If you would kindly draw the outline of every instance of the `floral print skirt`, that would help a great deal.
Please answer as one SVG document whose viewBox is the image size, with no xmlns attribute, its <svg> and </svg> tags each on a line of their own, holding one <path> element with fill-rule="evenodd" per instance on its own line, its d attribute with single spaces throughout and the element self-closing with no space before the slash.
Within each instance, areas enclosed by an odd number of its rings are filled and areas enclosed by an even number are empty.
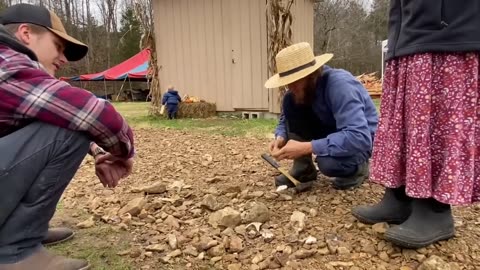
<svg viewBox="0 0 480 270">
<path fill-rule="evenodd" d="M 416 198 L 428 198 L 432 197 L 441 202 L 456 205 L 467 205 L 480 200 L 480 92 L 479 75 L 480 53 L 424 53 L 392 59 L 387 64 L 384 76 L 382 100 L 380 110 L 381 117 L 375 139 L 372 157 L 371 180 L 386 187 L 393 188 L 405 185 L 407 195 Z"/>
</svg>

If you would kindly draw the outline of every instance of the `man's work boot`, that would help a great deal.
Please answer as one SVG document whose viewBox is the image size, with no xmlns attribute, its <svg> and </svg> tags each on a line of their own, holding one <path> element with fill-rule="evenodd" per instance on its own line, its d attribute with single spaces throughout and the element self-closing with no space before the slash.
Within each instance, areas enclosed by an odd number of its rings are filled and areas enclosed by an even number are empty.
<svg viewBox="0 0 480 270">
<path fill-rule="evenodd" d="M 301 186 L 296 188 L 300 192 L 305 191 L 313 186 L 313 181 L 317 179 L 317 172 L 316 168 L 313 163 L 312 157 L 311 155 L 307 155 L 294 160 L 293 165 L 289 173 L 296 179 L 301 182 Z M 282 174 L 275 177 L 275 183 L 276 187 L 282 186 L 284 185 L 290 188 L 294 188 L 295 186 L 287 177 Z"/>
<path fill-rule="evenodd" d="M 352 209 L 352 214 L 361 222 L 367 224 L 372 224 L 384 222 L 392 224 L 400 224 L 407 220 L 411 213 L 411 200 L 405 193 L 405 187 L 404 186 L 397 188 L 386 188 L 384 195 L 380 202 L 374 205 L 366 206 L 357 206 Z"/>
<path fill-rule="evenodd" d="M 438 241 L 448 239 L 454 236 L 454 222 L 450 205 L 441 203 L 432 198 L 427 199 L 413 199 L 412 204 L 412 212 L 409 218 L 401 224 L 387 229 L 385 235 L 385 239 L 401 247 L 415 249 L 425 247 Z"/>
<path fill-rule="evenodd" d="M 0 270 L 62 270 L 86 270 L 90 268 L 90 266 L 87 261 L 83 260 L 66 258 L 66 257 L 55 255 L 49 252 L 43 247 L 42 247 L 36 251 L 36 252 L 25 259 L 19 262 L 12 264 L 0 264 Z"/>
<path fill-rule="evenodd" d="M 358 166 L 357 172 L 352 176 L 350 177 L 337 177 L 332 180 L 332 184 L 333 188 L 340 190 L 352 189 L 357 187 L 361 185 L 369 176 L 369 163 L 368 161 Z"/>
<path fill-rule="evenodd" d="M 74 237 L 74 232 L 70 229 L 68 228 L 61 227 L 57 228 L 49 228 L 47 235 L 43 241 L 42 240 L 42 245 L 49 246 L 61 243 L 69 240 Z"/>
</svg>

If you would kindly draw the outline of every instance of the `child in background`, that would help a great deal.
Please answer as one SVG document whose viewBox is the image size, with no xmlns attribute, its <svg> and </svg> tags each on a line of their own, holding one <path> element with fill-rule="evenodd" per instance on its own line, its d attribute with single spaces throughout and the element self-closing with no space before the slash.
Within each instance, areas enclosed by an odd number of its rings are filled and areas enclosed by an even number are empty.
<svg viewBox="0 0 480 270">
<path fill-rule="evenodd" d="M 167 91 L 163 97 L 162 101 L 162 105 L 166 105 L 166 107 L 168 115 L 168 119 L 174 119 L 176 118 L 176 114 L 178 110 L 178 106 L 181 101 L 181 97 L 179 96 L 178 91 L 174 90 L 174 87 L 170 84 Z"/>
</svg>

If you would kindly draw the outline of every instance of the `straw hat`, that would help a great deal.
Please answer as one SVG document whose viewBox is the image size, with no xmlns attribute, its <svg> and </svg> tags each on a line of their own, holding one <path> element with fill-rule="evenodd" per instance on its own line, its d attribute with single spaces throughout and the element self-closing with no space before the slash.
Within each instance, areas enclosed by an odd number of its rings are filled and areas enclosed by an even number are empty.
<svg viewBox="0 0 480 270">
<path fill-rule="evenodd" d="M 291 83 L 303 78 L 307 76 L 315 71 L 332 59 L 333 54 L 325 54 L 318 56 L 314 56 L 313 51 L 309 43 L 305 42 L 294 44 L 281 50 L 276 56 L 276 64 L 278 73 L 274 75 L 266 81 L 265 86 L 267 88 L 274 88 L 290 84 Z"/>
</svg>

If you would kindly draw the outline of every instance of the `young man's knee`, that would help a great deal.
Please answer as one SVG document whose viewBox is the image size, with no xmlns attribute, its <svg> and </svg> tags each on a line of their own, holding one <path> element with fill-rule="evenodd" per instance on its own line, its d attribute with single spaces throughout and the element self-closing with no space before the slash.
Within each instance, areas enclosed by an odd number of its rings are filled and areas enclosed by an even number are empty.
<svg viewBox="0 0 480 270">
<path fill-rule="evenodd" d="M 37 121 L 25 127 L 27 129 L 26 132 L 35 132 L 36 136 L 40 136 L 48 138 L 54 138 L 57 140 L 66 142 L 68 141 L 69 148 L 79 148 L 84 149 L 84 148 L 88 149 L 90 141 L 85 133 L 64 128 L 46 123 Z"/>
</svg>

